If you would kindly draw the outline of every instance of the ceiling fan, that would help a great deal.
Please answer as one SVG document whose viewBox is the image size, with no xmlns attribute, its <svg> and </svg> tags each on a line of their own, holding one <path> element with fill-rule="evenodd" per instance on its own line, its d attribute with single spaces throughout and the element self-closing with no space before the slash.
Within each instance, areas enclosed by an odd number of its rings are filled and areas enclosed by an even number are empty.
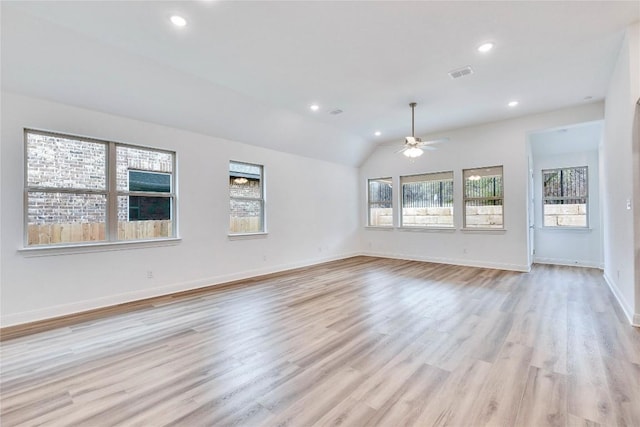
<svg viewBox="0 0 640 427">
<path fill-rule="evenodd" d="M 422 141 L 421 138 L 415 136 L 415 121 L 414 117 L 416 102 L 409 103 L 410 108 L 411 106 L 412 116 L 411 136 L 405 137 L 404 147 L 395 153 L 401 153 L 410 158 L 415 158 L 421 156 L 424 150 L 435 150 L 436 148 L 431 146 L 431 145 L 448 141 L 448 138 L 443 138 L 425 141 Z"/>
</svg>

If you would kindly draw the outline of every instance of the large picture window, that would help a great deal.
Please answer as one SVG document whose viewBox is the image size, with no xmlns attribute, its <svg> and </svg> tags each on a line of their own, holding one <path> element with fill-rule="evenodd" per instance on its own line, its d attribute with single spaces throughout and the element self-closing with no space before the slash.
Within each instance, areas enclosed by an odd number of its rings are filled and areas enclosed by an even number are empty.
<svg viewBox="0 0 640 427">
<path fill-rule="evenodd" d="M 174 216 L 175 208 L 174 170 L 175 153 L 85 138 L 38 131 L 25 130 L 26 164 L 25 195 L 26 211 L 26 246 L 73 244 L 127 240 L 142 240 L 173 237 L 175 232 Z"/>
<path fill-rule="evenodd" d="M 542 170 L 543 190 L 543 223 L 545 227 L 588 227 L 588 170 L 587 166 L 546 170 Z"/>
<path fill-rule="evenodd" d="M 368 226 L 377 227 L 393 227 L 392 197 L 392 178 L 368 179 Z"/>
<path fill-rule="evenodd" d="M 453 171 L 448 172 L 434 173 L 400 177 L 402 196 L 402 207 L 401 226 L 406 227 L 453 227 Z"/>
<path fill-rule="evenodd" d="M 491 229 L 496 228 L 503 228 L 503 208 L 504 204 L 503 185 L 503 166 L 495 166 L 486 168 L 468 169 L 463 171 L 464 193 L 463 207 L 464 211 L 464 228 L 487 228 Z"/>
<path fill-rule="evenodd" d="M 231 161 L 229 165 L 230 216 L 230 234 L 245 234 L 265 232 L 264 193 L 263 166 L 239 162 Z"/>
</svg>

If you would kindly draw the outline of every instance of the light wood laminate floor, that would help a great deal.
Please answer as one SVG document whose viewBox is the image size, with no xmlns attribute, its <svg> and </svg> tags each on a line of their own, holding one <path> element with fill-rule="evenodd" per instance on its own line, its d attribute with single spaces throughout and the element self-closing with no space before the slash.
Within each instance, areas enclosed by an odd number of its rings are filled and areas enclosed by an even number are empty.
<svg viewBox="0 0 640 427">
<path fill-rule="evenodd" d="M 288 426 L 332 425 L 353 426 L 500 426 L 524 425 L 584 426 L 611 425 L 640 426 L 640 331 L 630 327 L 596 269 L 536 265 L 530 274 L 416 262 L 358 257 L 244 282 L 237 286 L 8 341 L 1 344 L 1 422 L 4 427 L 20 425 L 83 426 L 203 426 L 207 425 Z"/>
</svg>

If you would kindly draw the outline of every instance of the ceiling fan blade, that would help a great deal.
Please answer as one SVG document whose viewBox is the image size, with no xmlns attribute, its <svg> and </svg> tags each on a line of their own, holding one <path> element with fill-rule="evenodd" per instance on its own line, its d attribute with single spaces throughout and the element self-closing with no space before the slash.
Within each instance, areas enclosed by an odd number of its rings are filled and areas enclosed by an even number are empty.
<svg viewBox="0 0 640 427">
<path fill-rule="evenodd" d="M 403 143 L 394 142 L 392 143 L 387 143 L 376 145 L 376 149 L 386 150 L 385 151 L 389 150 L 393 150 L 394 152 L 398 152 L 397 150 L 401 151 L 407 148 L 405 144 Z"/>
<path fill-rule="evenodd" d="M 398 150 L 394 152 L 396 154 L 401 153 L 403 152 L 409 148 L 408 146 L 405 146 L 399 150 Z"/>
<path fill-rule="evenodd" d="M 432 151 L 438 150 L 436 149 L 438 148 L 427 145 L 422 145 L 422 146 L 417 147 L 423 150 Z"/>
<path fill-rule="evenodd" d="M 432 140 L 423 141 L 422 140 L 421 145 L 430 145 L 435 144 L 444 143 L 449 141 L 449 138 L 443 137 L 445 138 L 441 138 Z"/>
</svg>

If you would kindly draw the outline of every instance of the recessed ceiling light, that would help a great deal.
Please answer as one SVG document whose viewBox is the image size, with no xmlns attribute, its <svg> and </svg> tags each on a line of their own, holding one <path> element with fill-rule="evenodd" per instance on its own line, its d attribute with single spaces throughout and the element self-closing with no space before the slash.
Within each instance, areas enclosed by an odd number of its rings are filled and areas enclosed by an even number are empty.
<svg viewBox="0 0 640 427">
<path fill-rule="evenodd" d="M 313 111 L 318 111 L 320 107 L 319 106 L 318 104 L 311 104 L 309 108 Z"/>
<path fill-rule="evenodd" d="M 488 42 L 479 46 L 477 49 L 479 52 L 484 53 L 489 52 L 494 46 L 494 44 L 490 42 Z"/>
<path fill-rule="evenodd" d="M 381 131 L 375 131 L 374 135 L 376 136 L 380 136 L 381 135 Z"/>
<path fill-rule="evenodd" d="M 187 22 L 186 19 L 178 15 L 174 15 L 170 17 L 170 21 L 176 26 L 178 27 L 182 27 L 186 26 Z"/>
<path fill-rule="evenodd" d="M 520 102 L 513 100 L 515 101 L 510 101 L 508 104 L 508 106 L 514 108 L 512 107 L 516 107 L 519 103 Z"/>
</svg>

